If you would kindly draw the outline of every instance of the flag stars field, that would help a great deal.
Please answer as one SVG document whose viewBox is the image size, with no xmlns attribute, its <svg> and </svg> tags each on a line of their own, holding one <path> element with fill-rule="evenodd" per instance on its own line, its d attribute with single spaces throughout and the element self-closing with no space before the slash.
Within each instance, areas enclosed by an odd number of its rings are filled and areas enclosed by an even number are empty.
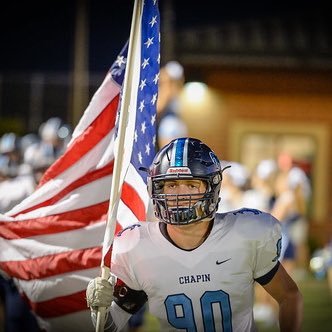
<svg viewBox="0 0 332 332">
<path fill-rule="evenodd" d="M 120 54 L 117 58 L 116 62 L 115 60 L 116 66 L 117 64 L 120 68 L 124 67 L 125 63 L 126 65 L 126 58 L 124 56 L 120 56 Z"/>
<path fill-rule="evenodd" d="M 139 152 L 138 155 L 138 159 L 140 164 L 142 164 L 142 160 L 143 160 L 141 152 Z"/>
<path fill-rule="evenodd" d="M 156 16 L 152 17 L 152 18 L 149 24 L 150 24 L 151 28 L 157 23 L 157 16 Z"/>
<path fill-rule="evenodd" d="M 142 68 L 145 69 L 145 67 L 149 65 L 149 62 L 150 58 L 147 58 L 146 60 L 145 58 L 142 64 Z"/>
<path fill-rule="evenodd" d="M 152 126 L 153 126 L 156 120 L 156 115 L 155 114 L 151 116 L 151 122 L 150 122 Z"/>
<path fill-rule="evenodd" d="M 143 90 L 146 85 L 146 79 L 142 80 L 141 79 L 140 87 L 139 87 L 141 91 Z"/>
<path fill-rule="evenodd" d="M 147 155 L 151 155 L 150 154 L 151 147 L 150 149 L 150 144 L 149 143 L 145 145 L 145 149 L 146 147 L 145 152 Z"/>
<path fill-rule="evenodd" d="M 144 100 L 143 100 L 139 102 L 141 103 L 140 104 L 139 109 L 141 113 L 143 111 L 145 107 L 144 102 Z"/>
<path fill-rule="evenodd" d="M 154 37 L 150 38 L 148 38 L 146 42 L 145 41 L 144 46 L 145 44 L 148 49 L 152 44 L 153 46 L 153 41 Z"/>
<path fill-rule="evenodd" d="M 144 134 L 146 130 L 146 125 L 145 120 L 141 125 L 141 132 Z"/>
<path fill-rule="evenodd" d="M 154 94 L 151 100 L 151 104 L 154 105 L 155 105 L 155 104 L 157 100 L 157 94 Z"/>
<path fill-rule="evenodd" d="M 159 79 L 159 73 L 157 73 L 154 78 L 153 81 L 157 86 Z"/>
</svg>

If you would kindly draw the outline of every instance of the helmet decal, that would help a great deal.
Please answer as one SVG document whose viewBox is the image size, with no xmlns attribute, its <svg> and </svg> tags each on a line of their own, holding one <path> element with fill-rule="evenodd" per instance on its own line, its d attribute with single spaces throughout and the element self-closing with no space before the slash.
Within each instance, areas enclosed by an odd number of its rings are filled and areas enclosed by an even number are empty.
<svg viewBox="0 0 332 332">
<path fill-rule="evenodd" d="M 219 161 L 215 154 L 212 152 L 209 153 L 211 159 L 213 163 L 217 165 L 218 163 L 219 165 Z"/>
<path fill-rule="evenodd" d="M 171 161 L 170 166 L 177 167 L 186 167 L 188 164 L 188 139 L 181 138 L 174 141 L 174 143 L 172 151 L 172 157 Z"/>
<path fill-rule="evenodd" d="M 182 174 L 191 174 L 191 172 L 190 168 L 186 167 L 172 167 L 168 168 L 168 169 L 166 173 L 169 174 L 173 174 L 177 173 Z"/>
</svg>

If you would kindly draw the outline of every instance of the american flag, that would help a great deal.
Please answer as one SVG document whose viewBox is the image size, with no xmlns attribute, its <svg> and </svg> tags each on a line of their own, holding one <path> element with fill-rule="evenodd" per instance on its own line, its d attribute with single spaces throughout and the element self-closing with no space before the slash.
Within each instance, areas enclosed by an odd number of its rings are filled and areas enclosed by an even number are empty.
<svg viewBox="0 0 332 332">
<path fill-rule="evenodd" d="M 148 167 L 151 163 L 155 154 L 156 144 L 156 109 L 159 75 L 160 51 L 159 18 L 159 14 L 156 10 L 151 16 L 147 6 L 149 2 L 145 2 L 143 10 L 142 20 L 147 23 L 141 27 L 141 41 L 139 49 L 136 53 L 133 48 L 134 54 L 133 62 L 136 62 L 140 68 L 139 75 L 132 74 L 133 84 L 136 88 L 134 93 L 130 95 L 129 116 L 126 135 L 127 140 L 124 147 L 119 147 L 125 150 L 130 150 L 123 154 L 130 156 L 130 162 L 128 159 L 128 171 L 125 186 L 133 179 L 133 186 L 137 185 L 137 177 L 143 178 L 145 188 L 147 173 L 139 169 L 142 167 Z M 110 265 L 105 254 L 109 251 L 111 244 L 108 240 L 112 237 L 106 234 L 104 242 L 103 255 L 104 263 Z M 134 204 L 138 207 L 140 204 L 132 195 L 128 204 Z M 157 1 L 155 0 L 149 3 L 155 9 L 157 5 Z M 145 207 L 139 210 L 146 214 L 146 209 Z M 121 210 L 117 216 L 122 219 L 122 214 Z M 124 211 L 123 218 L 126 218 L 127 212 Z M 122 167 L 127 170 L 125 161 Z M 131 103 L 135 108 L 131 109 Z M 137 213 L 139 208 L 135 208 Z"/>
<path fill-rule="evenodd" d="M 107 74 L 101 85 L 91 100 L 73 134 L 72 139 L 63 155 L 47 170 L 37 189 L 33 194 L 0 218 L 0 269 L 10 275 L 39 319 L 42 327 L 54 331 L 89 331 L 93 329 L 85 299 L 85 292 L 88 281 L 100 274 L 101 251 L 107 216 L 114 163 L 116 132 L 116 120 L 122 94 L 121 90 L 126 66 L 128 49 L 126 45 Z M 118 229 L 145 219 L 149 201 L 149 197 L 146 188 L 146 174 L 137 169 L 141 166 L 148 167 L 153 159 L 155 150 L 155 130 L 156 104 L 159 69 L 159 14 L 157 1 L 145 0 L 143 11 L 140 17 L 140 36 L 141 54 L 136 54 L 140 68 L 126 68 L 130 70 L 139 72 L 138 80 L 133 83 L 132 92 L 137 100 L 132 136 L 132 152 L 123 187 L 117 215 Z"/>
</svg>

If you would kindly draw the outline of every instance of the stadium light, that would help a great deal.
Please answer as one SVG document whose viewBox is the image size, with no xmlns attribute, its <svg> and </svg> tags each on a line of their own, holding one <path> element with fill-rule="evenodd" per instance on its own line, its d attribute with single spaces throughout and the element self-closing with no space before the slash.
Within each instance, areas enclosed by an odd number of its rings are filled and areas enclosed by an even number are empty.
<svg viewBox="0 0 332 332">
<path fill-rule="evenodd" d="M 199 103 L 203 101 L 206 95 L 206 94 L 208 87 L 205 83 L 199 82 L 189 82 L 184 85 L 184 92 L 186 99 L 190 102 L 195 103 Z"/>
</svg>

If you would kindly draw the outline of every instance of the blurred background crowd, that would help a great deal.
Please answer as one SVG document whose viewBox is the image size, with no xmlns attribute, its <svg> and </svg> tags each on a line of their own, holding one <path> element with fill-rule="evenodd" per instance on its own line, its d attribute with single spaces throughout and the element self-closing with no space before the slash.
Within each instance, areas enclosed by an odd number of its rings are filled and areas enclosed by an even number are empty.
<svg viewBox="0 0 332 332">
<path fill-rule="evenodd" d="M 39 125 L 38 133 L 31 133 L 21 136 L 13 132 L 9 132 L 2 135 L 0 139 L 0 213 L 4 213 L 8 211 L 27 197 L 34 191 L 42 175 L 45 171 L 64 151 L 71 137 L 71 127 L 58 117 L 53 117 Z"/>
</svg>

